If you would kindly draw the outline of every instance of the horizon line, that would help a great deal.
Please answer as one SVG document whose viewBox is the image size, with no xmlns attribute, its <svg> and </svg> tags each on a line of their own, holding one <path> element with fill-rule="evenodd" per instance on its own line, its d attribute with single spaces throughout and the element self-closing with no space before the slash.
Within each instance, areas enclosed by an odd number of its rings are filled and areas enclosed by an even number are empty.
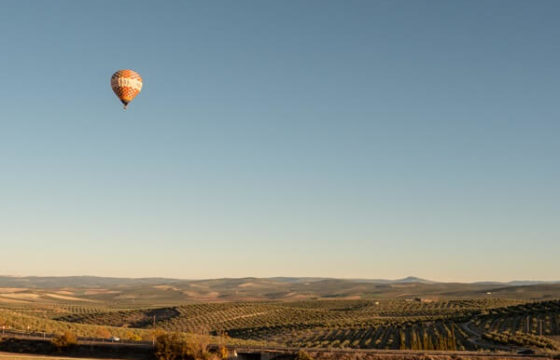
<svg viewBox="0 0 560 360">
<path fill-rule="evenodd" d="M 118 276 L 88 275 L 84 274 L 78 275 L 20 275 L 0 274 L 0 277 L 17 278 L 77 278 L 82 277 L 95 278 L 136 280 L 155 279 L 181 281 L 200 281 L 223 280 L 261 279 L 275 279 L 280 278 L 303 279 L 337 280 L 360 281 L 381 281 L 394 282 L 406 280 L 416 280 L 416 282 L 445 283 L 473 284 L 480 283 L 500 283 L 505 284 L 518 282 L 537 283 L 560 283 L 560 280 L 540 280 L 516 279 L 503 281 L 495 280 L 456 281 L 440 280 L 435 280 L 423 278 L 411 275 L 395 279 L 383 278 L 340 277 L 318 276 L 287 276 L 283 275 L 277 276 L 265 276 L 261 277 L 255 276 L 228 277 L 188 278 L 184 278 L 160 276 L 142 276 L 136 277 Z"/>
</svg>

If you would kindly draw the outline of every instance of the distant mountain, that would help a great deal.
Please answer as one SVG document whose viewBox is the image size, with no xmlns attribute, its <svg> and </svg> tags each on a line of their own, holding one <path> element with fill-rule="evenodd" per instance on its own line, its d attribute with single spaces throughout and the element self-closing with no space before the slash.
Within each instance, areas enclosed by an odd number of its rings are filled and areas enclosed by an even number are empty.
<svg viewBox="0 0 560 360">
<path fill-rule="evenodd" d="M 533 285 L 544 284 L 556 284 L 560 283 L 560 281 L 544 281 L 524 280 L 526 281 L 520 280 L 515 280 L 517 281 L 512 281 L 507 283 L 508 285 L 517 286 Z"/>
<path fill-rule="evenodd" d="M 437 283 L 437 282 L 416 277 L 412 276 L 407 277 L 402 279 L 391 280 L 387 279 L 363 279 L 359 278 L 343 279 L 339 279 L 316 277 L 273 277 L 268 279 L 284 282 L 293 283 L 297 283 L 314 282 L 328 280 L 339 280 L 356 282 L 371 283 L 383 284 L 400 283 Z"/>
<path fill-rule="evenodd" d="M 399 283 L 416 283 L 429 284 L 433 284 L 437 283 L 437 282 L 420 278 L 412 276 L 408 276 L 408 277 L 401 279 L 395 280 L 392 282 Z"/>
<path fill-rule="evenodd" d="M 492 281 L 477 281 L 479 282 L 474 282 L 471 284 L 486 286 L 493 286 L 505 284 L 503 283 Z"/>
<path fill-rule="evenodd" d="M 177 281 L 176 279 L 158 278 L 119 278 L 107 277 L 85 276 L 40 277 L 36 276 L 21 277 L 15 276 L 0 276 L 0 287 L 33 288 L 62 288 L 66 287 L 79 288 L 90 288 L 138 285 L 150 285 L 165 284 Z"/>
<path fill-rule="evenodd" d="M 315 277 L 272 277 L 270 278 L 266 278 L 268 279 L 282 282 L 291 283 L 298 283 L 313 282 L 320 281 L 328 279 L 329 278 Z"/>
<path fill-rule="evenodd" d="M 320 277 L 281 277 L 259 278 L 252 277 L 242 278 L 230 278 L 199 280 L 192 280 L 169 278 L 128 278 L 108 277 L 86 276 L 47 276 L 43 277 L 37 276 L 0 276 L 0 287 L 50 288 L 79 287 L 86 288 L 124 286 L 159 285 L 174 284 L 178 283 L 211 282 L 218 284 L 230 284 L 241 283 L 249 281 L 258 282 L 275 282 L 289 284 L 299 284 L 334 281 L 355 283 L 374 284 L 453 284 L 439 282 L 425 279 L 413 276 L 393 280 L 387 279 L 362 279 L 358 278 L 348 279 L 343 279 Z M 529 280 L 523 281 L 518 280 L 514 281 L 506 282 L 485 281 L 470 283 L 455 283 L 458 284 L 484 286 L 518 286 L 548 284 L 560 284 L 560 281 L 541 281 Z"/>
<path fill-rule="evenodd" d="M 528 280 L 517 280 L 508 282 L 484 281 L 481 281 L 472 283 L 472 284 L 483 285 L 487 285 L 492 286 L 490 285 L 499 286 L 523 286 L 528 285 L 551 284 L 560 284 L 560 281 L 548 281 Z"/>
</svg>

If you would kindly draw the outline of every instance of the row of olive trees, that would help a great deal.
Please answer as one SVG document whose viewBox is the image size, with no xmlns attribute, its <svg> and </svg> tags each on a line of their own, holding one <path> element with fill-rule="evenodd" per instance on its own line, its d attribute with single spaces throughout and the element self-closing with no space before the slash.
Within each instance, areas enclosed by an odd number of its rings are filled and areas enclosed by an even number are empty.
<svg viewBox="0 0 560 360">
<path fill-rule="evenodd" d="M 483 338 L 497 342 L 509 345 L 528 346 L 534 346 L 542 348 L 554 350 L 558 350 L 554 342 L 547 338 L 542 336 L 537 336 L 535 335 L 518 332 L 512 334 L 508 333 L 487 332 L 483 334 Z"/>
</svg>

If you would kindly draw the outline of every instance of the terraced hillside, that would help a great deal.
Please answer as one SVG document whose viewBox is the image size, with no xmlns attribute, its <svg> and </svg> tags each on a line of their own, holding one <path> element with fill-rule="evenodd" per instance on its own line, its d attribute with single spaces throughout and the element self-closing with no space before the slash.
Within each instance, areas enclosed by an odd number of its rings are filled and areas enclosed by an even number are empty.
<svg viewBox="0 0 560 360">
<path fill-rule="evenodd" d="M 474 318 L 470 323 L 475 330 L 485 335 L 487 339 L 506 344 L 529 345 L 536 345 L 542 347 L 553 348 L 557 347 L 555 338 L 560 335 L 560 301 L 548 301 L 523 304 L 515 306 L 493 309 Z"/>
<path fill-rule="evenodd" d="M 77 287 L 56 287 L 62 280 L 54 278 L 42 279 L 9 279 L 12 287 L 0 288 L 0 326 L 22 331 L 57 332 L 69 330 L 81 336 L 104 337 L 115 336 L 136 341 L 151 339 L 154 333 L 154 319 L 158 330 L 215 335 L 228 334 L 230 342 L 247 342 L 309 347 L 359 348 L 367 349 L 462 350 L 496 349 L 511 350 L 528 347 L 552 350 L 560 345 L 556 342 L 560 337 L 560 309 L 559 300 L 560 284 L 501 284 L 497 283 L 457 284 L 436 283 L 413 278 L 394 281 L 279 278 L 267 279 L 227 279 L 196 281 L 161 279 L 133 279 L 120 283 L 114 279 L 87 278 L 83 286 L 79 286 L 79 279 L 72 278 L 71 283 Z M 49 287 L 38 288 L 37 284 Z"/>
<path fill-rule="evenodd" d="M 108 325 L 120 327 L 142 326 L 151 329 L 155 315 L 158 328 L 172 331 L 219 334 L 226 333 L 231 337 L 299 347 L 320 347 L 447 350 L 470 350 L 485 349 L 481 338 L 485 331 L 479 332 L 480 341 L 472 341 L 472 335 L 462 326 L 466 323 L 480 321 L 491 315 L 495 317 L 508 316 L 517 309 L 536 309 L 540 306 L 556 311 L 556 301 L 548 305 L 523 303 L 518 300 L 496 299 L 455 300 L 430 302 L 397 300 L 375 301 L 360 300 L 312 301 L 285 303 L 258 303 L 254 302 L 195 304 L 154 309 L 75 314 L 56 318 L 61 321 L 95 325 Z M 555 327 L 550 333 L 557 332 Z"/>
</svg>

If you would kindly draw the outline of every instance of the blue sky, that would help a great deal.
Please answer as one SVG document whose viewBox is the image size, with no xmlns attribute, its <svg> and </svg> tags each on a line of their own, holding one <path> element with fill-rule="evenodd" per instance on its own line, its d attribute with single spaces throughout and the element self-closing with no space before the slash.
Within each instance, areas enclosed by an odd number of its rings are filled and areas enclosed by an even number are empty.
<svg viewBox="0 0 560 360">
<path fill-rule="evenodd" d="M 556 1 L 166 1 L 80 1 L 4 1 L 0 17 L 0 237 L 3 246 L 0 274 L 146 276 L 193 278 L 256 276 L 312 276 L 396 278 L 411 274 L 436 280 L 457 281 L 531 279 L 560 280 L 560 225 L 560 112 L 559 107 L 560 3 Z M 141 73 L 145 87 L 125 113 L 110 88 L 110 74 L 125 67 Z"/>
</svg>

